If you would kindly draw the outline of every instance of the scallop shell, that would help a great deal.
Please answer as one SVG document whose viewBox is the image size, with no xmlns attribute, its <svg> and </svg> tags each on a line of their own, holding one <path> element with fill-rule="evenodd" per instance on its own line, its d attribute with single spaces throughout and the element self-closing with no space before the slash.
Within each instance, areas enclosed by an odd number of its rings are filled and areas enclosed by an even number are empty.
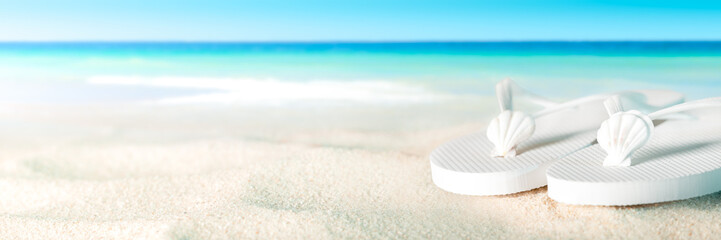
<svg viewBox="0 0 721 240">
<path fill-rule="evenodd" d="M 646 143 L 650 138 L 654 128 L 652 121 L 649 117 L 637 111 L 628 111 L 626 112 L 618 112 L 611 115 L 609 119 L 603 122 L 597 133 L 597 140 L 600 145 L 608 154 L 603 163 L 604 166 L 630 166 L 632 162 L 631 159 L 632 154 Z"/>
<path fill-rule="evenodd" d="M 529 115 L 519 111 L 515 111 L 505 110 L 490 122 L 486 132 L 488 138 L 495 146 L 491 152 L 491 156 L 496 157 L 514 157 L 516 154 L 516 146 L 521 142 L 529 138 L 533 133 L 535 129 L 535 120 Z"/>
</svg>

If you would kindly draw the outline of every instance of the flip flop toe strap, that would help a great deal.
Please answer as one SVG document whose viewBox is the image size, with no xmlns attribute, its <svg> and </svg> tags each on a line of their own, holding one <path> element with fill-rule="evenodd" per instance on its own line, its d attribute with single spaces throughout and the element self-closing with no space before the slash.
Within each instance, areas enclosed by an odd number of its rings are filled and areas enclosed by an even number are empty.
<svg viewBox="0 0 721 240">
<path fill-rule="evenodd" d="M 514 95 L 524 94 L 531 97 L 533 102 L 544 106 L 548 106 L 554 104 L 549 101 L 531 94 L 523 93 L 523 89 L 520 88 L 508 78 L 496 84 L 496 93 L 501 113 L 490 122 L 486 130 L 487 138 L 495 145 L 491 151 L 490 155 L 494 157 L 516 157 L 516 148 L 519 143 L 529 138 L 535 130 L 535 122 L 532 116 L 523 112 L 513 110 L 513 99 Z"/>
<path fill-rule="evenodd" d="M 518 144 L 530 138 L 535 130 L 535 119 L 557 112 L 572 109 L 582 104 L 593 101 L 599 101 L 608 98 L 611 94 L 600 94 L 588 96 L 561 103 L 557 103 L 529 92 L 520 87 L 508 78 L 496 84 L 495 90 L 501 113 L 490 122 L 486 131 L 487 137 L 494 145 L 490 155 L 494 157 L 514 157 L 516 154 L 516 148 Z M 543 109 L 533 114 L 529 114 L 521 111 L 514 110 L 514 98 L 521 97 L 528 100 L 532 103 L 543 107 Z M 637 93 L 626 93 L 621 95 L 625 98 L 632 98 L 632 96 L 641 95 Z"/>
<path fill-rule="evenodd" d="M 597 140 L 600 146 L 606 151 L 607 155 L 603 162 L 603 166 L 622 167 L 631 166 L 633 162 L 632 156 L 634 152 L 645 145 L 650 139 L 654 130 L 653 120 L 661 118 L 682 112 L 692 110 L 711 107 L 721 107 L 721 97 L 704 99 L 680 104 L 656 111 L 647 115 L 635 110 L 625 111 L 618 96 L 612 96 L 604 102 L 604 104 L 610 117 L 602 123 L 597 133 Z"/>
</svg>

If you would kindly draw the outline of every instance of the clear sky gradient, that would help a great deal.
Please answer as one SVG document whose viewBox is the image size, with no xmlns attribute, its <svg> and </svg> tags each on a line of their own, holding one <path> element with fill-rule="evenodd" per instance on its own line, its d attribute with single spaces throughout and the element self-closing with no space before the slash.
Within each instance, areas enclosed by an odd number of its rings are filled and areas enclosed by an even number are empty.
<svg viewBox="0 0 721 240">
<path fill-rule="evenodd" d="M 236 1 L 224 0 L 191 1 L 187 0 L 132 0 L 112 1 L 90 0 L 0 0 L 0 41 L 266 41 L 471 41 L 528 40 L 721 40 L 721 1 L 584 1 L 499 0 L 495 1 L 417 0 L 402 1 L 384 0 L 240 0 Z"/>
</svg>

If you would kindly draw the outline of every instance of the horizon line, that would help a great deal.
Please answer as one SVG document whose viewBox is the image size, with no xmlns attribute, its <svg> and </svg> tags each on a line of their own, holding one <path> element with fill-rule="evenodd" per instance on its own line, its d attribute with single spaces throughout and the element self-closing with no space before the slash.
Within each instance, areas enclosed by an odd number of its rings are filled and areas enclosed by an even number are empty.
<svg viewBox="0 0 721 240">
<path fill-rule="evenodd" d="M 390 43 L 573 43 L 571 42 L 580 43 L 586 42 L 595 43 L 600 43 L 604 42 L 615 43 L 627 42 L 652 43 L 656 42 L 661 43 L 686 42 L 721 42 L 721 39 L 712 40 L 708 39 L 688 40 L 676 40 L 672 39 L 666 40 L 645 40 L 641 39 L 627 40 L 564 40 L 561 39 L 557 40 L 281 40 L 269 40 L 265 41 L 259 40 L 255 41 L 237 40 L 0 40 L 0 44 L 9 43 L 246 43 L 250 44 L 257 43 L 297 44 L 301 43 L 336 44 L 340 43 L 355 44 Z"/>
</svg>

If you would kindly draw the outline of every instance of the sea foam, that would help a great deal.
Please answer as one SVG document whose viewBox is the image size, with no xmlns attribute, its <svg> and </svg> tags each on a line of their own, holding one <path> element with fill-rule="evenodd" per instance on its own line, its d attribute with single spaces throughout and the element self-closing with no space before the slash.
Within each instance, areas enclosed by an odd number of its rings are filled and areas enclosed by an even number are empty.
<svg viewBox="0 0 721 240">
<path fill-rule="evenodd" d="M 303 101 L 342 102 L 377 103 L 411 103 L 432 101 L 442 96 L 419 86 L 383 81 L 326 81 L 322 80 L 306 81 L 284 81 L 272 79 L 222 78 L 196 77 L 175 77 L 171 76 L 155 77 L 127 76 L 94 76 L 87 79 L 87 83 L 97 85 L 124 85 L 166 88 L 186 88 L 204 90 L 208 90 L 208 93 L 166 98 L 153 101 L 160 104 L 213 103 L 279 104 Z"/>
</svg>

